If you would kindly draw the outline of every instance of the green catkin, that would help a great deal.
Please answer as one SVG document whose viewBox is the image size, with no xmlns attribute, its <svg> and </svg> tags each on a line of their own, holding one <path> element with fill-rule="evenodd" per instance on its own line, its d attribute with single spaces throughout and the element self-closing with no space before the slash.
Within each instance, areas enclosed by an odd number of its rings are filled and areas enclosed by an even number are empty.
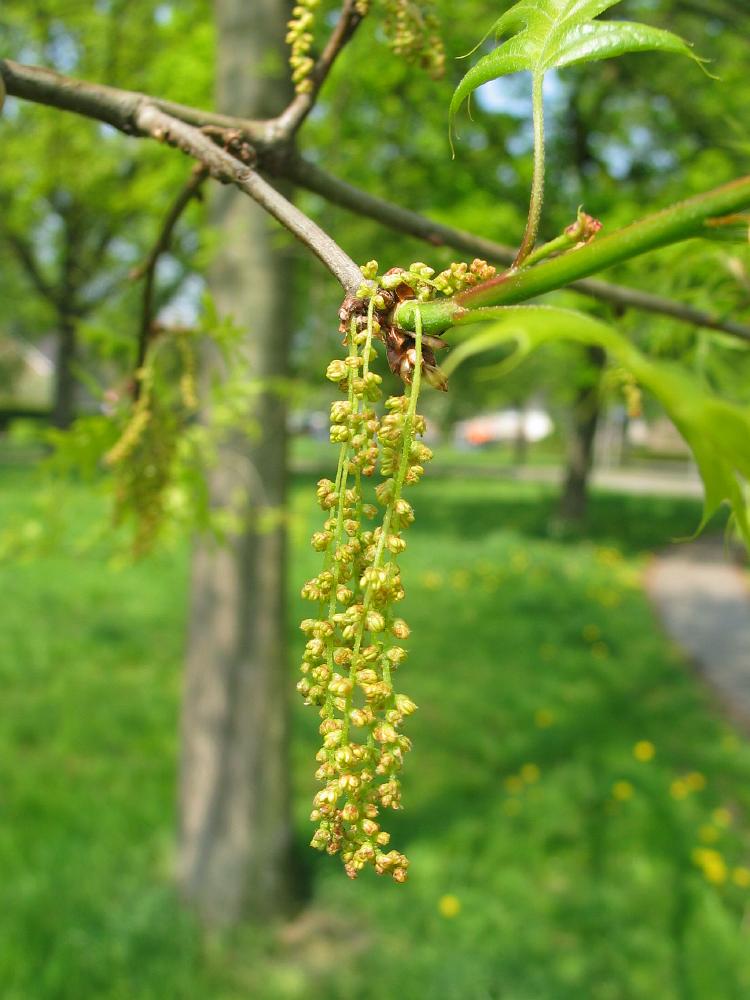
<svg viewBox="0 0 750 1000">
<path fill-rule="evenodd" d="M 163 335 L 149 347 L 143 366 L 135 373 L 140 390 L 129 417 L 118 439 L 104 456 L 104 462 L 112 470 L 114 482 L 114 503 L 113 518 L 116 525 L 131 520 L 134 526 L 133 554 L 140 557 L 152 550 L 161 530 L 165 514 L 166 494 L 173 477 L 173 467 L 180 437 L 190 417 L 198 407 L 196 388 L 195 354 L 189 333 L 180 331 L 170 336 Z M 172 345 L 180 366 L 177 392 L 165 385 L 156 368 L 160 352 Z"/>
<path fill-rule="evenodd" d="M 314 59 L 309 55 L 313 41 L 313 31 L 315 20 L 315 11 L 319 4 L 319 0 L 301 0 L 293 9 L 292 17 L 288 23 L 286 41 L 291 47 L 289 62 L 292 70 L 292 79 L 297 93 L 306 93 L 312 90 L 311 72 L 314 66 Z"/>
<path fill-rule="evenodd" d="M 379 399 L 381 378 L 370 370 L 377 295 L 369 301 L 366 330 L 359 332 L 353 320 L 347 334 L 348 356 L 330 363 L 326 374 L 346 397 L 331 405 L 331 441 L 340 443 L 337 479 L 318 482 L 317 499 L 327 516 L 322 529 L 312 536 L 313 547 L 324 554 L 323 570 L 302 588 L 302 596 L 316 603 L 318 617 L 307 619 L 300 625 L 307 638 L 298 689 L 308 703 L 319 707 L 323 744 L 316 756 L 319 766 L 316 776 L 323 786 L 315 797 L 310 820 L 317 824 L 311 846 L 342 856 L 346 873 L 353 879 L 369 864 L 380 874 L 390 874 L 397 882 L 406 882 L 409 862 L 401 852 L 386 849 L 391 838 L 378 821 L 383 810 L 401 808 L 399 773 L 411 742 L 400 730 L 405 719 L 417 709 L 412 700 L 394 689 L 393 675 L 407 655 L 401 642 L 409 636 L 408 624 L 395 611 L 404 594 L 397 558 L 407 545 L 402 535 L 415 518 L 410 504 L 401 496 L 405 488 L 418 482 L 431 452 L 417 440 L 426 424 L 416 411 L 421 381 L 421 318 L 417 312 L 413 382 L 406 395 L 389 397 L 381 420 L 370 405 Z M 378 507 L 365 499 L 363 485 L 374 473 L 379 462 L 384 481 L 373 491 L 382 510 L 381 524 L 373 529 L 365 525 L 377 517 Z"/>
<path fill-rule="evenodd" d="M 392 51 L 408 63 L 424 69 L 434 78 L 442 77 L 445 69 L 445 51 L 433 3 L 428 0 L 380 0 L 378 5 L 383 16 L 384 33 Z M 292 10 L 292 16 L 287 25 L 286 41 L 290 48 L 291 77 L 298 95 L 312 92 L 315 61 L 311 54 L 315 38 L 316 12 L 321 0 L 299 0 Z M 355 10 L 359 17 L 367 16 L 373 5 L 370 0 L 356 0 Z"/>
</svg>

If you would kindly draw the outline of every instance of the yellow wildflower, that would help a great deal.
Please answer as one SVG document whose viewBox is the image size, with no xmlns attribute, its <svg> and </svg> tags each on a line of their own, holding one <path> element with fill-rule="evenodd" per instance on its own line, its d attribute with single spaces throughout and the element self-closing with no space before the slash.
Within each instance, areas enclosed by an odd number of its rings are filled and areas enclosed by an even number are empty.
<svg viewBox="0 0 750 1000">
<path fill-rule="evenodd" d="M 612 794 L 615 799 L 619 801 L 626 801 L 633 797 L 634 791 L 633 785 L 629 782 L 625 780 L 621 780 L 614 783 L 612 790 Z"/>
<path fill-rule="evenodd" d="M 653 759 L 656 751 L 653 743 L 647 740 L 641 740 L 636 743 L 633 749 L 633 756 L 640 762 L 647 762 Z"/>
<path fill-rule="evenodd" d="M 444 918 L 449 919 L 456 917 L 461 912 L 461 902 L 454 894 L 445 894 L 438 900 L 438 909 L 440 913 Z"/>
<path fill-rule="evenodd" d="M 540 769 L 535 763 L 525 763 L 520 770 L 520 775 L 523 781 L 530 784 L 537 782 L 540 776 Z"/>
</svg>

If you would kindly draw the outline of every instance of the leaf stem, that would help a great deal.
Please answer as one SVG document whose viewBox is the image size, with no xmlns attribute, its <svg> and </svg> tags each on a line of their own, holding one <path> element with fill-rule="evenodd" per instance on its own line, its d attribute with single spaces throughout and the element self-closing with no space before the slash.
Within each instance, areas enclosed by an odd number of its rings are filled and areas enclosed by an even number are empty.
<svg viewBox="0 0 750 1000">
<path fill-rule="evenodd" d="M 587 246 L 542 262 L 536 266 L 508 272 L 448 299 L 438 299 L 420 304 L 421 318 L 425 332 L 437 335 L 455 325 L 482 318 L 476 311 L 479 307 L 517 304 L 570 284 L 613 265 L 653 250 L 688 239 L 701 236 L 713 218 L 750 208 L 750 175 L 673 205 L 606 236 L 599 236 Z M 394 322 L 403 329 L 414 330 L 416 304 L 414 300 L 404 300 L 394 310 Z M 732 331 L 745 339 L 745 330 Z"/>
<path fill-rule="evenodd" d="M 526 228 L 520 247 L 513 264 L 513 268 L 519 267 L 532 251 L 536 241 L 540 221 L 543 202 L 545 165 L 543 92 L 543 74 L 534 72 L 532 84 L 532 113 L 534 140 L 533 171 L 529 210 Z"/>
</svg>

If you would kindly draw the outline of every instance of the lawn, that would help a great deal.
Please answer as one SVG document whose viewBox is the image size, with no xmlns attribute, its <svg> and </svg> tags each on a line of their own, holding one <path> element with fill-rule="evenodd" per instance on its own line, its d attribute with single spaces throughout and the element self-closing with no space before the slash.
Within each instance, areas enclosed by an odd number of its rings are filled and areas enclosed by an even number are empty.
<svg viewBox="0 0 750 1000">
<path fill-rule="evenodd" d="M 289 998 L 443 1000 L 736 1000 L 750 995 L 747 911 L 750 895 L 750 744 L 721 719 L 710 695 L 658 629 L 640 586 L 649 551 L 695 528 L 699 511 L 691 502 L 597 494 L 585 538 L 548 531 L 554 498 L 547 487 L 470 479 L 426 482 L 414 496 L 418 516 L 403 562 L 412 639 L 400 686 L 421 706 L 408 730 L 414 741 L 404 780 L 405 810 L 393 818 L 394 844 L 412 857 L 411 880 L 403 887 L 368 875 L 350 884 L 337 861 L 305 849 L 317 726 L 313 711 L 296 706 L 294 754 L 298 840 L 310 881 L 310 906 L 282 933 L 245 927 L 230 934 L 203 937 L 178 904 L 171 883 L 181 653 L 184 635 L 185 551 L 163 554 L 139 565 L 108 568 L 101 551 L 58 553 L 3 568 L 0 619 L 0 869 L 0 994 L 4 1000 L 271 1000 Z M 297 479 L 293 495 L 293 577 L 298 585 L 318 564 L 305 539 L 318 520 L 308 480 Z M 7 518 L 29 501 L 29 473 L 7 469 L 1 476 L 0 517 Z M 72 496 L 78 527 L 95 516 L 96 504 L 84 492 Z M 305 614 L 295 588 L 291 620 Z"/>
</svg>

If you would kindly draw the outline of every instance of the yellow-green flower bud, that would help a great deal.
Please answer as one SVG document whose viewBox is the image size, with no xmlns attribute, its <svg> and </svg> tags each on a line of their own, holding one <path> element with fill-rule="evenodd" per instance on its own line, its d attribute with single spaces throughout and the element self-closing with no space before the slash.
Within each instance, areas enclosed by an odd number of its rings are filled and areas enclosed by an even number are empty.
<svg viewBox="0 0 750 1000">
<path fill-rule="evenodd" d="M 404 620 L 399 618 L 394 620 L 391 625 L 391 632 L 398 640 L 404 640 L 408 638 L 410 634 L 410 630 L 408 624 Z"/>
<path fill-rule="evenodd" d="M 346 378 L 348 369 L 345 362 L 342 360 L 338 359 L 329 363 L 329 364 L 326 370 L 326 378 L 333 382 L 338 383 Z"/>
<path fill-rule="evenodd" d="M 383 615 L 377 611 L 369 611 L 366 616 L 366 626 L 368 630 L 374 633 L 382 632 L 385 628 L 385 620 Z"/>
</svg>

